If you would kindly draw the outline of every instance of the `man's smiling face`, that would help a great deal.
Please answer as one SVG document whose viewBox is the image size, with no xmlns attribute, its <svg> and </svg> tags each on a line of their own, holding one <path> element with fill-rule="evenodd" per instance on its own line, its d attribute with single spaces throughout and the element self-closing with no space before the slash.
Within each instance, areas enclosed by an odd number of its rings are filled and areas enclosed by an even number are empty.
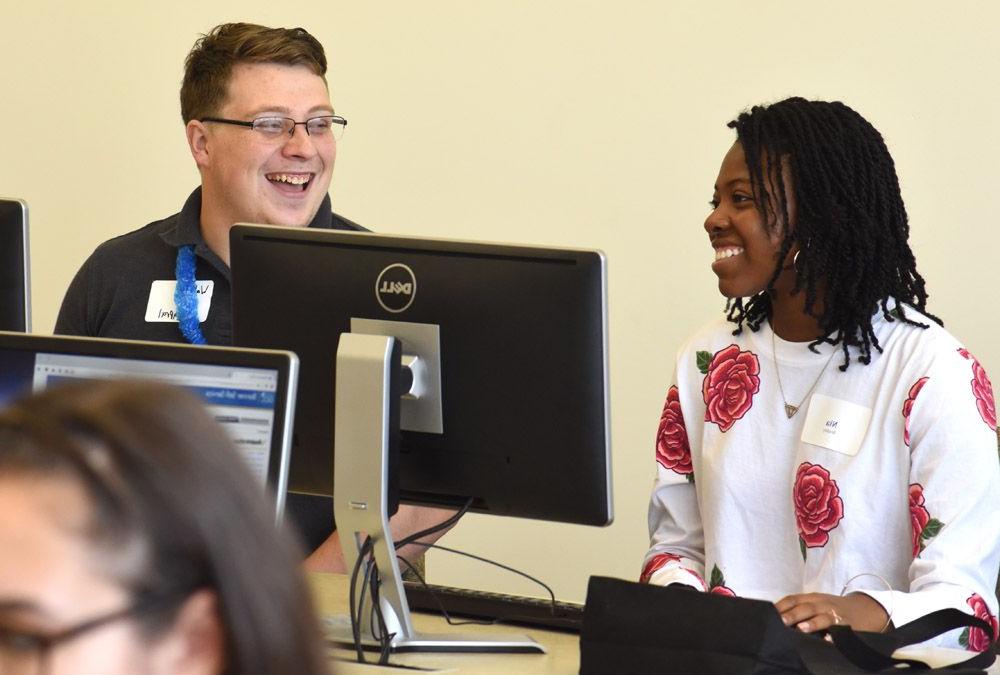
<svg viewBox="0 0 1000 675">
<path fill-rule="evenodd" d="M 192 150 L 202 176 L 203 196 L 203 213 L 227 227 L 239 221 L 288 226 L 306 226 L 312 220 L 329 188 L 336 154 L 336 142 L 332 134 L 309 136 L 303 124 L 296 126 L 292 135 L 272 139 L 250 128 L 226 124 L 192 121 L 188 125 L 200 125 L 201 143 L 192 143 Z M 225 104 L 212 116 L 248 122 L 265 116 L 286 117 L 301 122 L 313 117 L 334 114 L 325 80 L 304 66 L 269 63 L 245 63 L 234 66 L 229 80 Z"/>
</svg>

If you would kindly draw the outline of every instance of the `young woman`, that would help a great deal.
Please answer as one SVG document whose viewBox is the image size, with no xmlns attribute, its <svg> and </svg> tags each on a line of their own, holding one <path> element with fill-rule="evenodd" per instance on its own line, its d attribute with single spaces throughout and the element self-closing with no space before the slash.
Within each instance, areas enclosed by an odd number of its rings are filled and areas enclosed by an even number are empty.
<svg viewBox="0 0 1000 675">
<path fill-rule="evenodd" d="M 0 673 L 82 673 L 215 674 L 327 673 L 322 644 L 296 552 L 276 528 L 262 488 L 245 467 L 226 436 L 192 396 L 162 385 L 104 382 L 56 388 L 0 411 Z"/>
<path fill-rule="evenodd" d="M 871 632 L 906 623 L 940 607 L 956 607 L 997 624 L 996 580 L 1000 556 L 1000 474 L 997 459 L 996 415 L 990 382 L 977 360 L 925 309 L 927 294 L 907 241 L 908 225 L 893 162 L 879 133 L 860 115 L 842 103 L 791 99 L 747 111 L 729 124 L 738 136 L 722 161 L 705 227 L 715 254 L 712 266 L 728 304 L 727 315 L 695 334 L 681 349 L 656 438 L 657 477 L 649 510 L 651 543 L 641 578 L 655 584 L 687 584 L 713 592 L 772 600 L 787 624 L 812 632 L 840 622 Z M 944 635 L 939 644 L 982 650 L 988 646 L 983 630 Z"/>
</svg>

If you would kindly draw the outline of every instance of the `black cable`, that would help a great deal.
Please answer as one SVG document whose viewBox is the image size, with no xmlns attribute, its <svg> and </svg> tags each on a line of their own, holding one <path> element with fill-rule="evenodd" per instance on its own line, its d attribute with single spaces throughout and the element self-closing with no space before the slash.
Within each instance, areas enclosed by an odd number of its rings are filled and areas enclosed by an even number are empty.
<svg viewBox="0 0 1000 675">
<path fill-rule="evenodd" d="M 381 634 L 376 627 L 376 611 L 378 596 L 377 586 L 375 581 L 378 577 L 377 571 L 373 566 L 372 571 L 373 573 L 365 578 L 364 582 L 365 588 L 371 592 L 372 600 L 372 605 L 367 620 L 367 625 L 369 632 L 374 640 L 378 641 Z M 381 642 L 379 646 L 381 649 Z"/>
<path fill-rule="evenodd" d="M 358 606 L 356 594 L 358 575 L 362 564 L 370 551 L 372 544 L 371 538 L 367 537 L 359 552 L 353 568 L 350 581 L 349 592 L 350 617 L 352 634 L 358 663 L 366 663 L 363 651 L 361 639 L 361 629 L 359 617 L 360 609 Z"/>
<path fill-rule="evenodd" d="M 436 593 L 427 583 L 416 567 L 403 557 L 397 554 L 397 559 L 405 564 L 411 572 L 415 575 L 420 583 L 430 594 L 434 599 L 447 623 L 452 626 L 473 625 L 493 625 L 497 623 L 497 620 L 477 620 L 457 621 L 453 620 Z"/>
<path fill-rule="evenodd" d="M 389 632 L 380 604 L 379 588 L 381 581 L 377 565 L 369 556 L 373 547 L 372 537 L 367 537 L 359 552 L 351 577 L 350 588 L 350 615 L 352 632 L 357 659 L 359 663 L 367 663 L 364 652 L 361 634 L 361 628 L 364 619 L 363 614 L 365 594 L 368 590 L 371 596 L 372 608 L 368 623 L 371 634 L 378 641 L 380 654 L 378 664 L 386 666 L 391 650 L 391 642 L 395 635 Z M 360 598 L 357 597 L 358 575 L 362 564 L 365 564 L 365 572 L 360 585 L 361 590 Z M 378 626 L 377 630 L 374 621 Z"/>
<path fill-rule="evenodd" d="M 447 519 L 438 524 L 424 530 L 419 531 L 402 539 L 394 545 L 397 550 L 419 539 L 447 528 L 454 524 L 470 509 L 474 499 L 470 497 L 462 507 L 457 512 Z"/>
<path fill-rule="evenodd" d="M 550 599 L 551 612 L 555 614 L 557 607 L 557 601 L 553 590 L 546 584 L 540 580 L 526 573 L 498 562 L 469 553 L 436 544 L 418 541 L 422 537 L 435 533 L 454 524 L 470 509 L 474 498 L 469 498 L 463 506 L 449 518 L 439 524 L 413 534 L 401 540 L 394 545 L 397 550 L 410 543 L 427 548 L 435 548 L 458 555 L 462 555 L 492 565 L 521 576 L 537 584 L 546 590 Z M 410 570 L 414 572 L 422 584 L 433 593 L 423 578 L 407 560 L 397 555 L 397 558 L 404 561 Z M 449 624 L 456 625 L 462 624 L 452 622 L 440 601 L 435 598 Z M 479 622 L 466 622 L 470 623 L 481 623 Z"/>
<path fill-rule="evenodd" d="M 374 560 L 369 558 L 374 546 L 372 538 L 368 536 L 363 543 L 351 574 L 350 593 L 351 626 L 358 663 L 366 663 L 361 638 L 363 604 L 366 586 L 371 595 L 372 611 L 368 622 L 370 631 L 379 644 L 379 665 L 387 665 L 395 633 L 389 633 L 380 602 L 381 575 Z M 435 548 L 490 564 L 528 579 L 545 589 L 549 595 L 553 614 L 556 610 L 556 598 L 551 588 L 540 580 L 526 573 L 498 562 L 455 549 L 417 540 L 453 526 L 471 507 L 473 499 L 469 498 L 463 506 L 450 517 L 435 525 L 405 537 L 393 546 L 397 550 L 411 543 L 428 548 Z M 505 617 L 490 621 L 472 621 L 456 622 L 452 620 L 440 601 L 436 599 L 447 622 L 451 625 L 487 625 L 515 617 Z M 366 571 L 361 586 L 361 602 L 357 602 L 356 591 L 360 565 L 367 559 Z M 417 577 L 421 583 L 433 594 L 432 590 L 421 575 L 407 559 L 397 555 Z"/>
<path fill-rule="evenodd" d="M 364 561 L 364 574 L 360 583 L 360 596 L 355 616 L 351 619 L 356 622 L 360 629 L 363 624 L 363 612 L 366 594 L 369 589 L 370 579 L 373 569 L 373 560 L 370 558 Z"/>
<path fill-rule="evenodd" d="M 369 578 L 370 591 L 372 602 L 372 611 L 369 620 L 369 628 L 374 638 L 378 641 L 380 653 L 378 663 L 380 665 L 387 665 L 391 649 L 391 642 L 395 635 L 389 633 L 384 615 L 381 609 L 380 594 L 381 579 L 377 564 L 372 561 L 372 573 Z M 373 618 L 377 624 L 377 631 L 376 624 L 372 622 Z"/>
<path fill-rule="evenodd" d="M 385 665 L 388 661 L 388 656 L 391 650 L 391 641 L 395 634 L 389 635 L 379 600 L 378 587 L 380 580 L 377 565 L 372 560 L 367 568 L 361 587 L 361 602 L 357 600 L 356 591 L 358 583 L 358 576 L 362 562 L 368 557 L 375 545 L 369 535 L 362 546 L 352 571 L 350 583 L 350 616 L 352 633 L 358 663 L 366 663 L 361 638 L 361 627 L 363 623 L 363 600 L 366 587 L 370 590 L 374 617 L 369 616 L 369 627 L 374 637 L 379 641 L 380 651 L 379 665 Z M 474 499 L 470 498 L 462 508 L 450 517 L 438 524 L 415 533 L 394 544 L 394 548 L 398 549 L 418 539 L 435 533 L 453 525 L 468 511 Z M 378 622 L 379 634 L 375 635 L 375 627 L 370 621 L 373 617 Z"/>
<path fill-rule="evenodd" d="M 436 544 L 420 542 L 415 542 L 419 545 L 429 548 L 433 548 L 474 559 L 500 568 L 523 577 L 537 584 L 546 590 L 549 595 L 553 613 L 555 612 L 557 600 L 551 588 L 546 584 L 540 580 L 526 573 L 501 563 L 466 552 Z"/>
</svg>

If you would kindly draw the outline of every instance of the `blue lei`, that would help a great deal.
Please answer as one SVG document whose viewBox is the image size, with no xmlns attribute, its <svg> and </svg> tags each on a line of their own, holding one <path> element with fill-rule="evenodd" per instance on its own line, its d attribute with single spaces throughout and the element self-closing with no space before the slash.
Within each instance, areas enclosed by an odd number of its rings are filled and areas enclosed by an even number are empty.
<svg viewBox="0 0 1000 675">
<path fill-rule="evenodd" d="M 193 245 L 179 247 L 177 258 L 175 274 L 176 282 L 174 297 L 180 331 L 189 343 L 199 345 L 205 345 L 206 341 L 201 331 L 198 313 L 198 303 L 195 273 L 196 267 L 196 259 Z"/>
</svg>

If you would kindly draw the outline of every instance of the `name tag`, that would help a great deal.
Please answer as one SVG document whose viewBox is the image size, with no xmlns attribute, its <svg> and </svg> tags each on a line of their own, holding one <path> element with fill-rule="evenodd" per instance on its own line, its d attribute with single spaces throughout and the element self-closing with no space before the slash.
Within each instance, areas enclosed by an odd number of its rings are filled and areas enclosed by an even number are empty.
<svg viewBox="0 0 1000 675">
<path fill-rule="evenodd" d="M 152 283 L 145 316 L 145 322 L 178 322 L 176 306 L 174 296 L 176 285 L 176 280 L 156 280 Z M 198 315 L 199 323 L 204 322 L 207 318 L 211 304 L 211 300 L 214 289 L 214 280 L 196 281 L 196 296 L 198 300 Z"/>
<path fill-rule="evenodd" d="M 807 416 L 801 438 L 802 441 L 851 456 L 856 455 L 867 431 L 872 414 L 872 409 L 854 403 L 814 393 L 810 400 Z"/>
</svg>

